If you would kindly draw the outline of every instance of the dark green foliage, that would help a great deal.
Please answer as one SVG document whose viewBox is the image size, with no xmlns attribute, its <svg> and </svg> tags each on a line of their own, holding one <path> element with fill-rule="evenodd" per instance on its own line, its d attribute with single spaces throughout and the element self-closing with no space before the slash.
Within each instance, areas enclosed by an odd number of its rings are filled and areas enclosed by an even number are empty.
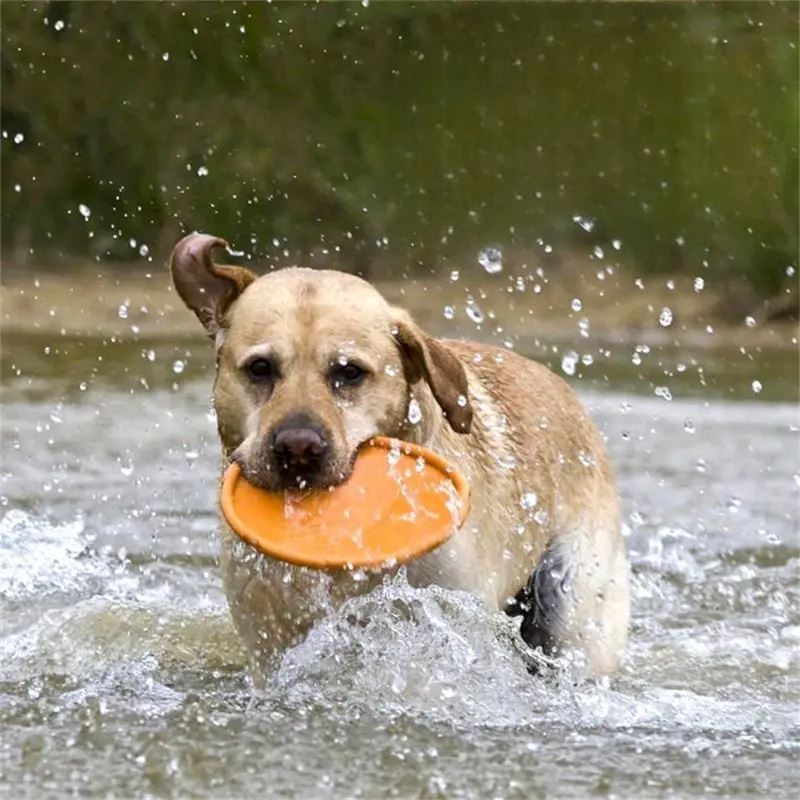
<svg viewBox="0 0 800 800">
<path fill-rule="evenodd" d="M 366 269 L 382 247 L 404 268 L 436 268 L 447 257 L 471 256 L 485 243 L 534 248 L 539 237 L 558 246 L 576 237 L 583 245 L 618 238 L 639 269 L 744 275 L 759 293 L 775 292 L 798 249 L 798 88 L 797 5 L 793 3 L 661 4 L 408 3 L 338 4 L 64 2 L 3 5 L 2 210 L 4 250 L 19 260 L 33 248 L 37 259 L 57 255 L 135 258 L 131 238 L 161 255 L 186 228 L 217 232 L 259 258 L 277 258 L 285 247 L 293 256 L 339 245 L 352 267 Z M 590 237 L 573 223 L 575 214 L 597 220 Z M 81 202 L 92 210 L 88 222 L 77 210 Z"/>
</svg>

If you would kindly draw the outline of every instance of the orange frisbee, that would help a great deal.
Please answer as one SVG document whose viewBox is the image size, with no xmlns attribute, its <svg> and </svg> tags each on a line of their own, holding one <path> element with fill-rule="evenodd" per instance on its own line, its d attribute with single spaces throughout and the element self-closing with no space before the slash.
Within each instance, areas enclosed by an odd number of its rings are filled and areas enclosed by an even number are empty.
<svg viewBox="0 0 800 800">
<path fill-rule="evenodd" d="M 435 454 L 417 445 L 383 437 L 375 437 L 362 447 L 356 459 L 351 477 L 343 484 L 329 490 L 274 492 L 255 487 L 244 478 L 237 463 L 232 464 L 224 476 L 220 506 L 229 525 L 238 536 L 263 554 L 292 564 L 320 569 L 374 568 L 406 562 L 424 554 L 446 541 L 462 525 L 468 510 L 469 489 L 465 480 L 454 467 Z"/>
</svg>

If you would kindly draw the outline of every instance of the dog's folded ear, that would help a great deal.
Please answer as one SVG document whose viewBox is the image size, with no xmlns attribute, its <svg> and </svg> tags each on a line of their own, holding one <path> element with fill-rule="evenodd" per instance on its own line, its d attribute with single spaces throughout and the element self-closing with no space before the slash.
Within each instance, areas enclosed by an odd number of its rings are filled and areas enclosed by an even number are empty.
<svg viewBox="0 0 800 800">
<path fill-rule="evenodd" d="M 183 302 L 194 312 L 209 334 L 213 336 L 220 330 L 225 312 L 230 305 L 258 276 L 243 267 L 217 265 L 212 261 L 211 252 L 215 247 L 228 247 L 225 240 L 206 234 L 195 232 L 183 238 L 175 247 L 171 256 L 170 267 L 175 287 Z"/>
<path fill-rule="evenodd" d="M 412 380 L 424 379 L 428 384 L 438 404 L 441 408 L 451 428 L 458 433 L 470 433 L 473 413 L 470 401 L 466 371 L 457 357 L 445 343 L 426 335 L 410 318 L 405 312 L 398 312 L 398 317 L 393 326 L 392 332 L 409 367 Z"/>
</svg>

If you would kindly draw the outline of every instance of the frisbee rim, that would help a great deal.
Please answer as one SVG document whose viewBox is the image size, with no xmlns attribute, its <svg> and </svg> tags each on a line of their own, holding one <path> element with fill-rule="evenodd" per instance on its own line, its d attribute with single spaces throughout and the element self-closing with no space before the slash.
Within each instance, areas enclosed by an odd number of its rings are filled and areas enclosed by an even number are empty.
<svg viewBox="0 0 800 800">
<path fill-rule="evenodd" d="M 296 566 L 322 570 L 373 569 L 402 564 L 424 555 L 447 542 L 463 524 L 469 512 L 469 486 L 465 478 L 453 465 L 438 454 L 420 445 L 391 437 L 375 436 L 364 443 L 388 450 L 397 448 L 405 455 L 422 459 L 439 472 L 453 484 L 459 501 L 458 512 L 450 533 L 444 538 L 431 540 L 425 547 L 401 551 L 393 556 L 345 562 L 320 556 L 299 558 L 294 552 L 269 541 L 265 542 L 259 534 L 243 522 L 236 511 L 233 499 L 238 482 L 246 479 L 239 463 L 233 461 L 225 471 L 220 498 L 222 514 L 230 528 L 236 536 L 263 555 Z"/>
</svg>

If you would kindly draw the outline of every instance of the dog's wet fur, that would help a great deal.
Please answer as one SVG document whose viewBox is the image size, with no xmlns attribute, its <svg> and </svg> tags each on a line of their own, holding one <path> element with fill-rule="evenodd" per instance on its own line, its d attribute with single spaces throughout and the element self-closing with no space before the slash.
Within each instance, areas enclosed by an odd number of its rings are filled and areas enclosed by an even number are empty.
<svg viewBox="0 0 800 800">
<path fill-rule="evenodd" d="M 472 488 L 470 513 L 463 527 L 444 545 L 407 566 L 409 582 L 471 591 L 491 608 L 522 616 L 521 635 L 530 644 L 548 654 L 581 653 L 590 676 L 615 671 L 626 642 L 629 612 L 628 571 L 614 480 L 602 439 L 570 387 L 542 365 L 488 345 L 435 339 L 421 330 L 406 311 L 390 305 L 371 285 L 353 274 L 291 267 L 259 277 L 244 268 L 217 265 L 210 254 L 225 241 L 195 232 L 177 243 L 170 266 L 177 291 L 215 341 L 217 362 L 214 396 L 224 467 L 235 459 L 251 482 L 272 490 L 332 487 L 348 479 L 360 444 L 377 434 L 418 442 L 459 465 Z M 274 655 L 299 640 L 329 605 L 372 588 L 381 575 L 364 580 L 347 573 L 323 573 L 273 561 L 257 554 L 224 529 L 221 564 L 233 617 L 257 668 L 266 669 Z"/>
</svg>

